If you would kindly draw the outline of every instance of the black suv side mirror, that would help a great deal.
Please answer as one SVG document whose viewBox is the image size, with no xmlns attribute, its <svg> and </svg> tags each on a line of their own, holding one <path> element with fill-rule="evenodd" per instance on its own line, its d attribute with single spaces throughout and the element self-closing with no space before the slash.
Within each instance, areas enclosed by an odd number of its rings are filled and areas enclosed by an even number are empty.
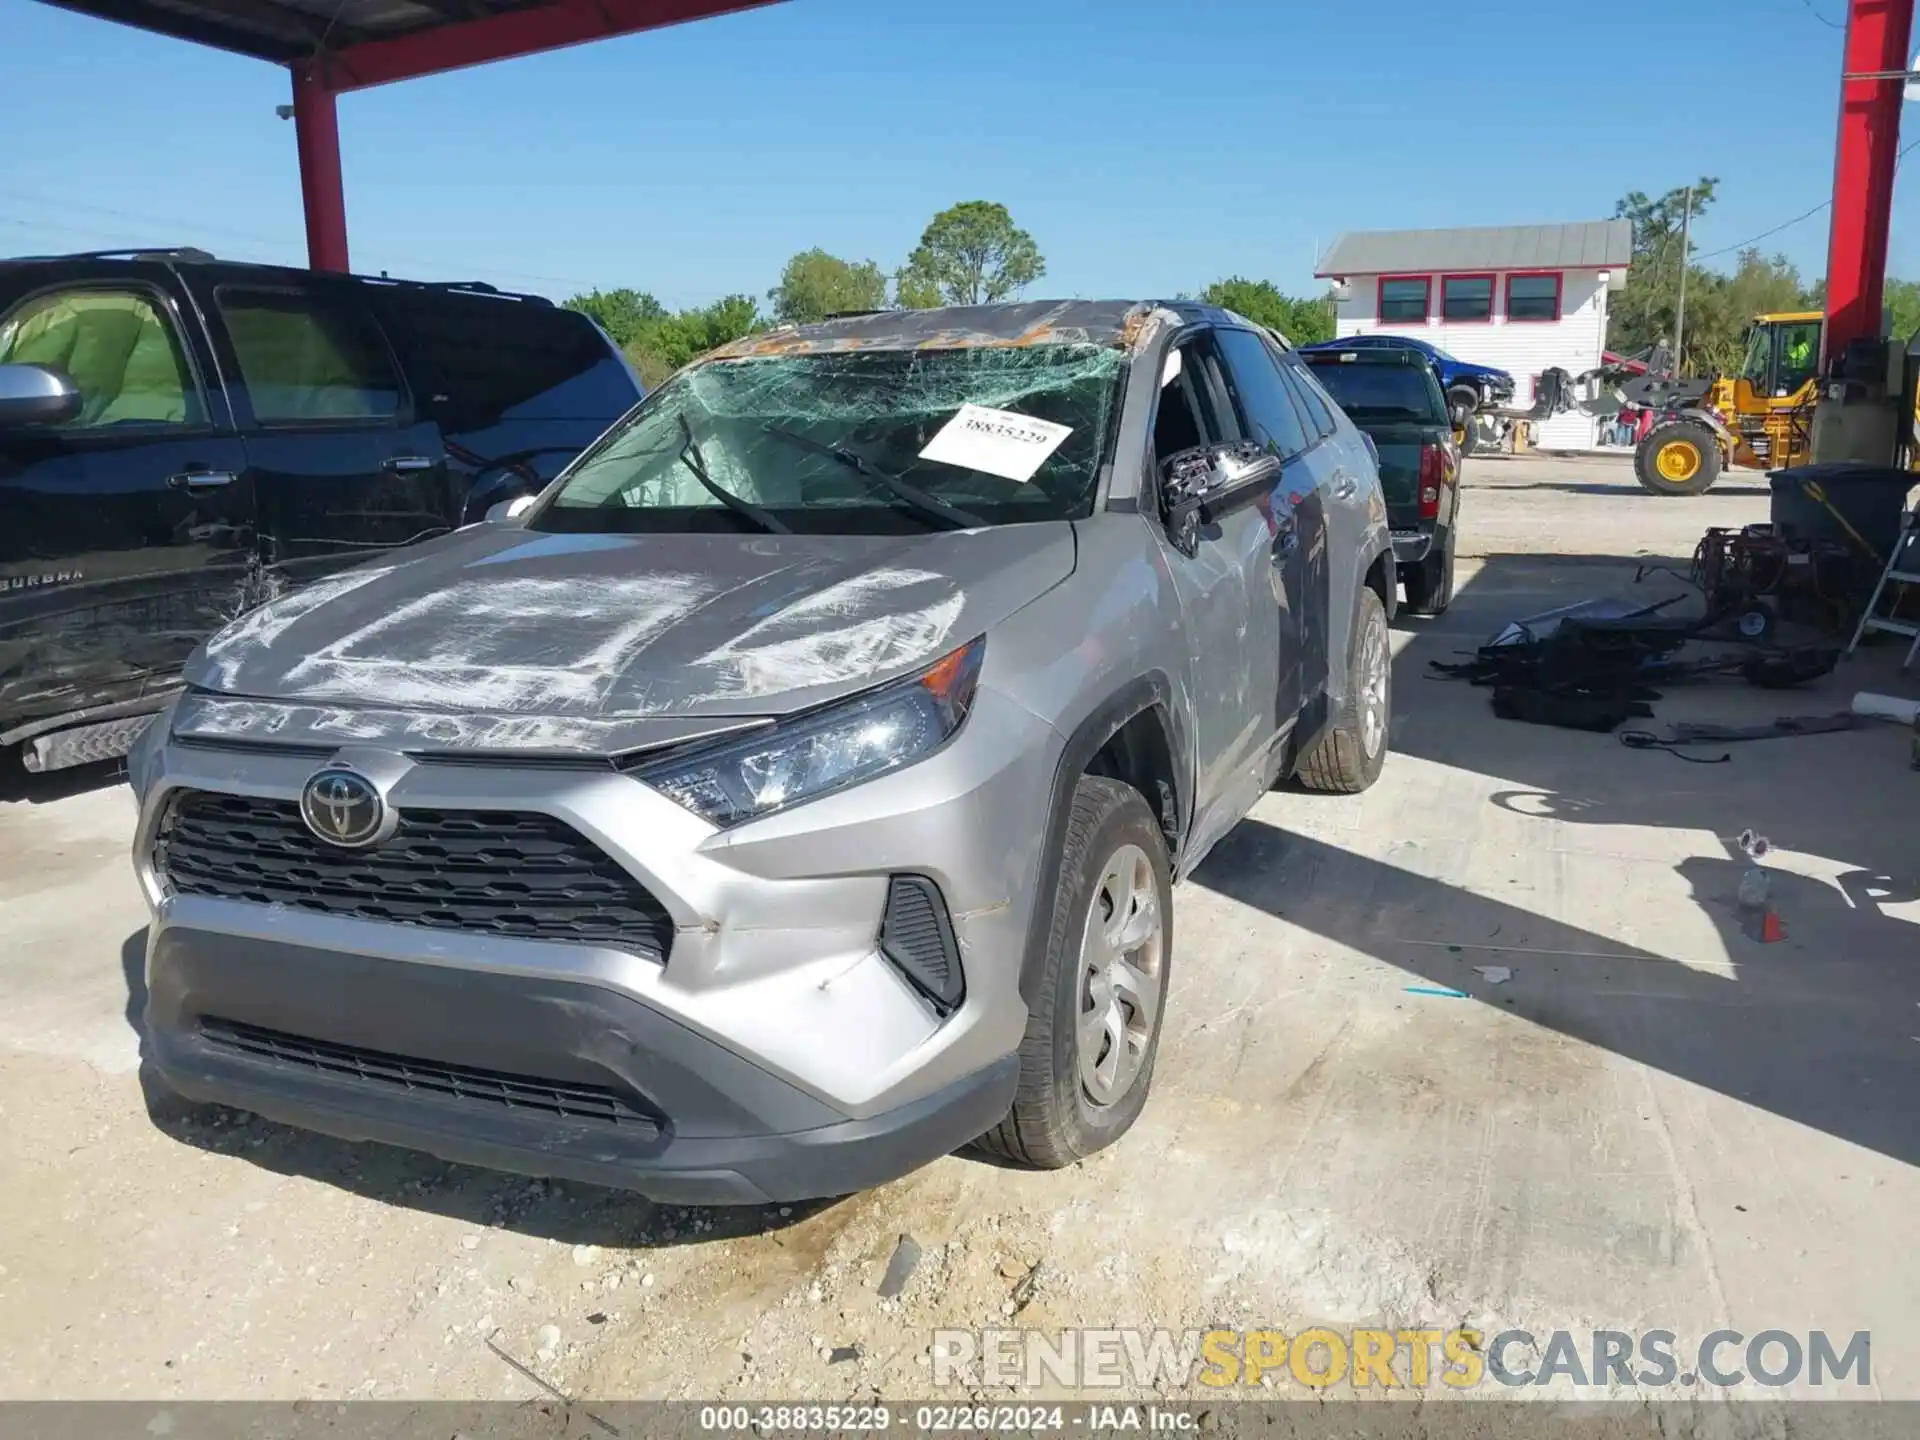
<svg viewBox="0 0 1920 1440">
<path fill-rule="evenodd" d="M 1163 520 L 1172 543 L 1186 555 L 1196 553 L 1200 528 L 1242 508 L 1271 490 L 1282 472 L 1282 462 L 1265 448 L 1247 441 L 1196 447 L 1170 454 L 1161 466 L 1161 505 Z"/>
<path fill-rule="evenodd" d="M 1466 428 L 1472 416 L 1472 408 L 1461 402 L 1454 402 L 1448 407 L 1453 430 L 1462 430 Z"/>
<path fill-rule="evenodd" d="M 83 403 L 81 393 L 71 377 L 60 371 L 34 364 L 0 364 L 0 426 L 60 424 L 79 415 Z"/>
</svg>

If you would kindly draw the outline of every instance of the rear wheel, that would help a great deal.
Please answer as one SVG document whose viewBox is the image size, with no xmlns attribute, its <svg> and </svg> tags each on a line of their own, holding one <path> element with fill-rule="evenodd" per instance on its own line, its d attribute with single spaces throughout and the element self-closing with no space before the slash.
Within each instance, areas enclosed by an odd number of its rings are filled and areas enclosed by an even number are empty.
<svg viewBox="0 0 1920 1440">
<path fill-rule="evenodd" d="M 1695 420 L 1676 420 L 1657 426 L 1641 441 L 1635 452 L 1635 472 L 1641 486 L 1654 493 L 1668 495 L 1693 495 L 1705 492 L 1714 482 L 1722 468 L 1718 439 L 1709 427 Z"/>
<path fill-rule="evenodd" d="M 1171 953 L 1171 868 L 1164 832 L 1140 792 L 1114 779 L 1084 775 L 1076 784 L 1052 911 L 1045 968 L 1019 1054 L 1020 1072 L 1014 1105 L 1002 1123 L 976 1142 L 979 1149 L 1036 1168 L 1062 1168 L 1116 1141 L 1131 1127 L 1145 1103 L 1157 1054 Z"/>
<path fill-rule="evenodd" d="M 1346 691 L 1333 724 L 1298 765 L 1296 775 L 1308 789 L 1333 793 L 1356 793 L 1371 787 L 1381 773 L 1388 748 L 1390 718 L 1391 658 L 1387 617 L 1381 599 L 1370 587 L 1361 591 L 1359 612 L 1351 648 Z"/>
</svg>

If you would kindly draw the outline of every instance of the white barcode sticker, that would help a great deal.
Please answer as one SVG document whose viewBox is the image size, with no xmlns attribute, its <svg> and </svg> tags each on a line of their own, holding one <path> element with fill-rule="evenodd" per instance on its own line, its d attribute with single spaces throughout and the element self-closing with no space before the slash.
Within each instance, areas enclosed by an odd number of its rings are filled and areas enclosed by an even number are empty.
<svg viewBox="0 0 1920 1440">
<path fill-rule="evenodd" d="M 1025 483 L 1071 432 L 1071 427 L 1015 413 L 966 403 L 920 452 L 920 457 Z"/>
</svg>

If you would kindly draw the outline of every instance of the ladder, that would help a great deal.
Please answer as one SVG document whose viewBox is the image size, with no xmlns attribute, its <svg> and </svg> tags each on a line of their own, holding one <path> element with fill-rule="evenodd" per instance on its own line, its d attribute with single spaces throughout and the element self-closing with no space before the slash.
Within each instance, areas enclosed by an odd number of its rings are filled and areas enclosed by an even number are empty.
<svg viewBox="0 0 1920 1440">
<path fill-rule="evenodd" d="M 1850 656 L 1870 630 L 1910 636 L 1911 644 L 1899 667 L 1905 672 L 1920 652 L 1920 622 L 1895 618 L 1892 613 L 1909 585 L 1920 586 L 1920 506 L 1906 514 L 1901 533 L 1893 545 L 1891 554 L 1847 648 Z M 1881 609 L 1883 598 L 1886 602 L 1885 614 Z"/>
</svg>

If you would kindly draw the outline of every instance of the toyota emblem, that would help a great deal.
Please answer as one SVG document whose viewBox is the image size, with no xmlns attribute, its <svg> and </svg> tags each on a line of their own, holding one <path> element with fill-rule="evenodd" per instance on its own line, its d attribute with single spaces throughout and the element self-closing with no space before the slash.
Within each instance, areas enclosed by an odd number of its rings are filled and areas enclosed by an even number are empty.
<svg viewBox="0 0 1920 1440">
<path fill-rule="evenodd" d="M 307 780 L 300 799 L 301 816 L 312 833 L 322 840 L 341 848 L 365 848 L 387 837 L 396 821 L 379 789 L 369 779 L 350 769 L 331 767 L 316 772 Z"/>
</svg>

